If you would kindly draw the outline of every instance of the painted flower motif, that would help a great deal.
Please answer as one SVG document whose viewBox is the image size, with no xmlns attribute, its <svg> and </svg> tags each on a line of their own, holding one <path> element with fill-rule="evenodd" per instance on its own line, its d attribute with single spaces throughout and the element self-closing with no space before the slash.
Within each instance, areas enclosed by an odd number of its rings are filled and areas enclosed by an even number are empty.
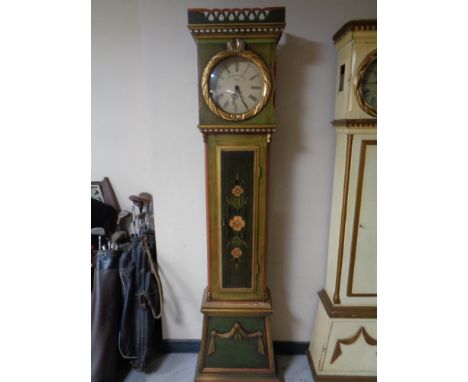
<svg viewBox="0 0 468 382">
<path fill-rule="evenodd" d="M 238 259 L 242 254 L 242 250 L 239 248 L 238 247 L 234 248 L 231 252 L 231 255 L 236 259 Z"/>
<path fill-rule="evenodd" d="M 233 230 L 238 232 L 242 230 L 245 226 L 245 222 L 242 217 L 243 216 L 235 216 L 229 221 L 229 225 Z"/>
<path fill-rule="evenodd" d="M 238 197 L 243 194 L 244 190 L 243 189 L 240 185 L 236 185 L 232 190 L 232 194 L 237 197 Z"/>
</svg>

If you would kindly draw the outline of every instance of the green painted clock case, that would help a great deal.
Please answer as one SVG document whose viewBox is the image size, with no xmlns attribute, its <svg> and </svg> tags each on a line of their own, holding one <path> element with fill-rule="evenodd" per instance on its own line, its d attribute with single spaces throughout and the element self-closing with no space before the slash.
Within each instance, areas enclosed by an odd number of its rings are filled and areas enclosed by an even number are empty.
<svg viewBox="0 0 468 382">
<path fill-rule="evenodd" d="M 276 128 L 275 107 L 275 71 L 276 47 L 285 25 L 285 7 L 272 8 L 232 9 L 188 9 L 188 27 L 197 44 L 199 91 L 199 128 L 203 135 L 205 144 L 208 262 L 208 285 L 204 293 L 201 310 L 204 315 L 202 338 L 195 381 L 221 381 L 244 380 L 278 381 L 273 350 L 269 317 L 273 311 L 267 280 L 266 257 L 267 253 L 269 150 L 271 137 Z M 227 49 L 229 41 L 233 45 L 236 40 L 243 40 L 241 45 L 257 55 L 268 69 L 272 87 L 269 97 L 263 108 L 251 118 L 237 121 L 225 120 L 210 110 L 202 94 L 201 78 L 207 65 L 214 56 Z"/>
</svg>

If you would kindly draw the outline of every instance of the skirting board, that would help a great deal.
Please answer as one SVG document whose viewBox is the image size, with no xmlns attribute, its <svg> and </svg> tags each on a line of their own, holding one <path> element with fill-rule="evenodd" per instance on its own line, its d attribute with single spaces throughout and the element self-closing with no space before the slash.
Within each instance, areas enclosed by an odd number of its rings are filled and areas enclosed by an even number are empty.
<svg viewBox="0 0 468 382">
<path fill-rule="evenodd" d="M 171 340 L 167 339 L 162 341 L 161 348 L 161 353 L 198 353 L 200 348 L 200 340 Z M 288 355 L 305 355 L 307 350 L 309 346 L 309 342 L 281 341 L 273 341 L 273 345 L 275 354 Z"/>
</svg>

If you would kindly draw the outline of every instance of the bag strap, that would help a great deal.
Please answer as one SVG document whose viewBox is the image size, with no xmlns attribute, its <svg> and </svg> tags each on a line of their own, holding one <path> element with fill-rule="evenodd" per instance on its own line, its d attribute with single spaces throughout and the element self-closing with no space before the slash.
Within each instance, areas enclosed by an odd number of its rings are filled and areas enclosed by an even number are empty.
<svg viewBox="0 0 468 382">
<path fill-rule="evenodd" d="M 143 242 L 146 254 L 147 254 L 148 261 L 150 265 L 150 269 L 156 280 L 158 287 L 160 299 L 160 310 L 159 314 L 156 314 L 155 310 L 148 298 L 147 300 L 150 306 L 154 319 L 158 319 L 161 318 L 162 313 L 163 309 L 163 296 L 161 282 L 157 269 L 154 264 L 147 242 L 147 238 L 145 235 L 143 238 Z"/>
</svg>

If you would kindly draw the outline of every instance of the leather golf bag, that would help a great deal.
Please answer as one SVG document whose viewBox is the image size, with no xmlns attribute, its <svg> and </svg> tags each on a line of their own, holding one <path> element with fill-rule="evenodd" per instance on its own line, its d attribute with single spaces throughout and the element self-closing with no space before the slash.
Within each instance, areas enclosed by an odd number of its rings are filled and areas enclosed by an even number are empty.
<svg viewBox="0 0 468 382">
<path fill-rule="evenodd" d="M 122 302 L 120 289 L 119 266 L 119 259 L 121 252 L 114 250 L 98 250 L 96 256 L 94 274 L 94 287 L 92 293 L 92 305 L 91 328 L 92 345 L 91 350 L 92 354 L 91 361 L 92 359 L 91 382 L 115 382 L 118 362 L 120 358 L 118 352 L 117 345 L 121 314 Z"/>
<path fill-rule="evenodd" d="M 121 255 L 119 269 L 122 286 L 123 306 L 118 343 L 120 352 L 123 357 L 130 360 L 131 366 L 143 372 L 159 349 L 162 339 L 161 317 L 162 307 L 162 290 L 157 268 L 155 237 L 153 231 L 147 231 L 132 238 L 131 247 Z"/>
</svg>

